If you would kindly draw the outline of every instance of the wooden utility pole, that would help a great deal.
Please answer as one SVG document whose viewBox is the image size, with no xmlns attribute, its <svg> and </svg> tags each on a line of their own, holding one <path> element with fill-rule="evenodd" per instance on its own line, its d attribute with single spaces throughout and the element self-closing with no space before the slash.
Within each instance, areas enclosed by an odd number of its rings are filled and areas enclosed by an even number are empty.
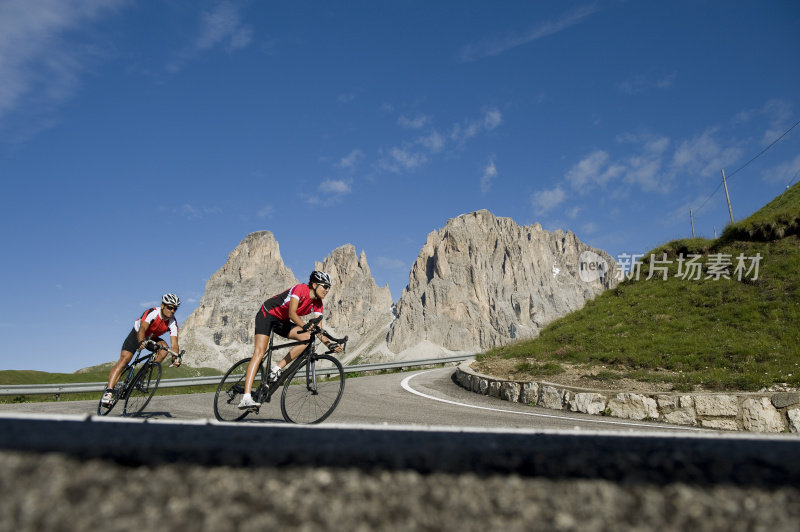
<svg viewBox="0 0 800 532">
<path fill-rule="evenodd" d="M 724 169 L 721 170 L 726 195 L 730 218 L 731 223 L 734 223 L 734 217 L 733 219 L 731 204 L 727 186 L 726 179 L 724 171 Z"/>
<path fill-rule="evenodd" d="M 694 229 L 693 218 L 692 210 L 690 207 L 690 216 L 691 226 L 692 238 L 695 238 L 695 233 Z"/>
</svg>

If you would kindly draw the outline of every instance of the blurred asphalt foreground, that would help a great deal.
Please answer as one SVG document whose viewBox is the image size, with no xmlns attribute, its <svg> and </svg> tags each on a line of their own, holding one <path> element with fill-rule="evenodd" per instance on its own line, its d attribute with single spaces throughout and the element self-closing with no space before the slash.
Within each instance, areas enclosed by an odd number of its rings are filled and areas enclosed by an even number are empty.
<svg viewBox="0 0 800 532">
<path fill-rule="evenodd" d="M 54 530 L 212 530 L 216 531 L 311 530 L 457 530 L 461 531 L 516 530 L 800 530 L 800 442 L 796 437 L 729 434 L 678 435 L 596 432 L 483 431 L 422 428 L 324 425 L 313 427 L 255 424 L 182 423 L 69 416 L 36 418 L 0 415 L 0 531 Z"/>
</svg>

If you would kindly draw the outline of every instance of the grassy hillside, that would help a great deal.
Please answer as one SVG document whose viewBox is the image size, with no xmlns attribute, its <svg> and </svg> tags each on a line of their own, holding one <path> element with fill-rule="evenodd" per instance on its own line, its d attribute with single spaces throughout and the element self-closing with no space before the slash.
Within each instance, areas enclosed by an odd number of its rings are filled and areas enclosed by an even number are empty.
<svg viewBox="0 0 800 532">
<path fill-rule="evenodd" d="M 73 373 L 53 373 L 29 370 L 0 370 L 0 384 L 5 385 L 32 384 L 52 384 L 98 382 L 105 382 L 108 378 L 109 372 L 114 363 L 107 363 Z M 163 370 L 162 378 L 182 378 L 212 375 L 220 375 L 221 371 L 211 368 L 191 368 L 184 366 L 177 368 L 169 368 L 169 358 L 162 364 Z"/>
<path fill-rule="evenodd" d="M 110 370 L 114 363 L 107 363 L 71 373 L 53 373 L 29 370 L 0 370 L 0 385 L 41 384 L 51 384 L 101 382 L 107 381 Z M 75 393 L 71 394 L 62 394 L 58 397 L 50 395 L 16 396 L 0 396 L 0 403 L 14 403 L 30 401 L 82 400 L 99 398 L 98 393 Z M 168 358 L 163 365 L 162 379 L 182 378 L 215 375 L 221 375 L 220 371 L 210 368 L 191 368 L 184 366 L 177 368 L 168 368 Z M 185 387 L 160 389 L 157 393 L 161 395 L 190 393 L 202 391 L 212 391 L 217 387 Z"/>
<path fill-rule="evenodd" d="M 499 348 L 478 356 L 479 370 L 499 358 L 512 361 L 515 378 L 541 378 L 559 373 L 566 364 L 602 370 L 599 376 L 610 379 L 623 377 L 646 381 L 670 383 L 675 390 L 756 390 L 779 383 L 800 387 L 800 198 L 799 183 L 749 217 L 727 227 L 719 239 L 687 239 L 670 242 L 647 253 L 641 264 L 639 279 L 627 279 L 587 304 L 585 308 L 552 323 L 541 332 L 539 338 Z M 697 268 L 687 265 L 693 254 Z M 728 279 L 713 272 L 727 270 Z M 650 255 L 658 261 L 650 267 Z M 754 257 L 761 256 L 756 268 Z"/>
</svg>

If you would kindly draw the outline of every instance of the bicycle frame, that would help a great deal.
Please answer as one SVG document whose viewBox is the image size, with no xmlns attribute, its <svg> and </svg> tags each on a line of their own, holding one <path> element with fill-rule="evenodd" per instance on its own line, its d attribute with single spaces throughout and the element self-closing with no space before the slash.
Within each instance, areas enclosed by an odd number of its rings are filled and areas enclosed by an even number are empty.
<svg viewBox="0 0 800 532">
<path fill-rule="evenodd" d="M 308 340 L 289 342 L 277 345 L 273 345 L 274 334 L 270 336 L 270 340 L 268 346 L 267 351 L 260 365 L 266 369 L 265 374 L 268 374 L 271 367 L 272 354 L 274 350 L 294 347 L 300 345 L 307 345 L 306 349 L 287 367 L 283 369 L 282 373 L 274 383 L 261 382 L 255 392 L 258 402 L 269 402 L 275 391 L 279 390 L 285 381 L 288 375 L 292 374 L 294 369 L 307 358 L 312 356 L 316 342 L 316 332 L 312 332 L 311 336 Z"/>
<path fill-rule="evenodd" d="M 280 396 L 281 411 L 285 421 L 293 423 L 319 423 L 328 417 L 338 404 L 343 392 L 345 376 L 341 363 L 332 354 L 345 350 L 348 338 L 336 338 L 319 327 L 320 317 L 309 321 L 303 329 L 309 333 L 309 339 L 276 344 L 272 335 L 256 369 L 257 384 L 253 379 L 251 390 L 253 400 L 261 405 L 245 408 L 237 406 L 244 393 L 247 374 L 253 359 L 245 358 L 234 363 L 221 380 L 214 398 L 214 416 L 221 421 L 240 421 L 250 413 L 258 414 L 260 406 L 268 402 L 277 391 L 282 389 Z M 267 369 L 273 365 L 273 351 L 304 346 L 301 353 L 285 368 L 275 382 L 268 382 Z M 321 333 L 332 341 L 325 353 L 317 353 L 317 337 Z M 316 380 L 329 372 L 335 378 Z M 325 367 L 316 367 L 321 362 Z"/>
</svg>

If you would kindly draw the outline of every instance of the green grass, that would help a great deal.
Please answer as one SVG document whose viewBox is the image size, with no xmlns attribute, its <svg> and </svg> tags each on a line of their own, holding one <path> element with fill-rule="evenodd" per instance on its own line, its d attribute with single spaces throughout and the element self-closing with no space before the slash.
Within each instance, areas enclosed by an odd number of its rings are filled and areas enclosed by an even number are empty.
<svg viewBox="0 0 800 532">
<path fill-rule="evenodd" d="M 527 374 L 531 379 L 547 375 L 540 370 L 549 364 L 570 363 L 587 367 L 604 366 L 605 378 L 615 375 L 646 381 L 671 383 L 676 391 L 693 389 L 754 391 L 778 383 L 800 386 L 800 239 L 797 234 L 800 217 L 800 187 L 799 183 L 749 218 L 727 228 L 718 240 L 688 239 L 672 241 L 645 255 L 639 280 L 626 280 L 588 303 L 583 309 L 557 320 L 541 331 L 537 339 L 518 342 L 477 356 L 479 364 L 495 357 L 519 360 L 518 369 L 528 363 Z M 702 274 L 699 280 L 677 278 L 678 258 L 701 254 Z M 731 257 L 731 279 L 706 279 L 708 262 L 721 255 Z M 762 255 L 756 280 L 754 271 L 738 280 L 733 273 L 739 254 L 746 258 Z M 671 260 L 667 280 L 662 280 L 657 269 L 648 281 L 650 254 Z"/>
<path fill-rule="evenodd" d="M 106 382 L 114 361 L 71 373 L 55 373 L 27 370 L 0 370 L 0 385 L 50 384 Z M 0 396 L 0 404 L 28 402 L 44 402 L 70 400 L 80 400 L 99 399 L 99 392 L 81 392 L 77 393 L 6 396 Z M 178 368 L 169 368 L 167 360 L 162 365 L 162 379 L 169 379 L 219 375 L 223 375 L 220 371 L 210 368 L 191 368 L 184 365 Z M 194 393 L 212 392 L 216 390 L 217 384 L 212 385 L 169 388 L 161 388 L 157 390 L 156 395 L 174 395 Z"/>
</svg>

